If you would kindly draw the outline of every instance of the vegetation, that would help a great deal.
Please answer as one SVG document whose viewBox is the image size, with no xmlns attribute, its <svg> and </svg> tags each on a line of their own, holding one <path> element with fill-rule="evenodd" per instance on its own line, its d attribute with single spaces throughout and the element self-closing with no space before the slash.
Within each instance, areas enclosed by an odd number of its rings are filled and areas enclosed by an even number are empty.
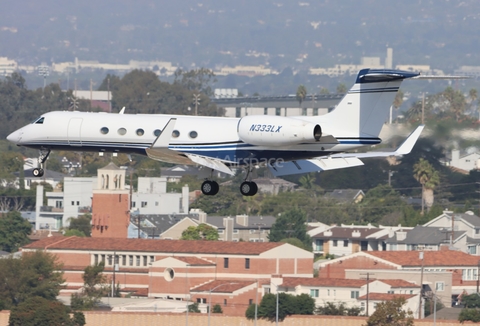
<svg viewBox="0 0 480 326">
<path fill-rule="evenodd" d="M 84 273 L 82 277 L 84 281 L 84 286 L 81 294 L 75 294 L 75 293 L 71 295 L 71 306 L 72 310 L 89 310 L 93 309 L 98 306 L 101 297 L 105 296 L 108 291 L 108 286 L 106 286 L 107 279 L 103 274 L 104 267 L 104 263 L 102 261 L 101 263 L 91 266 L 90 265 L 85 268 Z"/>
<path fill-rule="evenodd" d="M 414 324 L 413 312 L 409 310 L 405 311 L 402 307 L 406 304 L 406 299 L 403 297 L 397 297 L 389 301 L 385 301 L 377 304 L 375 311 L 372 315 L 368 318 L 366 326 L 413 326 Z"/>
<path fill-rule="evenodd" d="M 206 223 L 202 223 L 196 227 L 192 226 L 190 226 L 185 230 L 182 233 L 181 240 L 218 240 L 219 237 L 218 230 L 209 225 L 205 224 Z"/>
<path fill-rule="evenodd" d="M 199 309 L 199 305 L 196 301 L 195 303 L 193 303 L 189 305 L 188 306 L 188 312 L 198 313 L 202 312 Z"/>
<path fill-rule="evenodd" d="M 475 323 L 480 322 L 480 310 L 475 308 L 464 308 L 460 313 L 458 318 L 459 322 L 463 323 L 466 321 L 471 321 Z"/>
<path fill-rule="evenodd" d="M 300 315 L 312 315 L 315 307 L 315 302 L 313 298 L 306 294 L 302 294 L 296 296 L 282 292 L 278 293 L 278 320 L 281 321 L 286 317 L 293 314 Z M 276 295 L 270 293 L 263 296 L 262 300 L 257 310 L 257 318 L 266 319 L 270 321 L 276 321 Z M 255 304 L 251 304 L 246 311 L 246 317 L 249 319 L 255 319 Z"/>
<path fill-rule="evenodd" d="M 215 304 L 212 309 L 212 313 L 223 313 L 223 312 L 222 308 L 220 304 Z"/>
<path fill-rule="evenodd" d="M 358 316 L 362 313 L 360 312 L 362 311 L 360 307 L 354 307 L 348 308 L 345 303 L 341 302 L 337 303 L 331 302 L 327 302 L 322 306 L 318 306 L 315 310 L 315 314 L 322 315 L 327 315 L 350 316 Z"/>
<path fill-rule="evenodd" d="M 84 236 L 90 237 L 91 235 L 91 215 L 89 214 L 85 214 L 76 218 L 70 218 L 69 221 L 70 223 L 68 229 L 65 234 L 67 236 L 72 235 L 81 236 L 86 237 Z"/>
<path fill-rule="evenodd" d="M 286 211 L 278 217 L 272 227 L 268 236 L 269 241 L 276 242 L 284 241 L 285 242 L 291 242 L 284 239 L 290 239 L 294 238 L 299 240 L 304 249 L 311 251 L 312 249 L 312 241 L 309 235 L 307 234 L 306 215 L 304 212 L 296 208 L 293 208 Z"/>
<path fill-rule="evenodd" d="M 22 217 L 20 213 L 15 211 L 4 213 L 0 213 L 0 250 L 11 252 L 16 252 L 22 246 L 30 242 L 28 235 L 30 235 L 32 231 L 32 226 L 27 220 Z"/>
</svg>

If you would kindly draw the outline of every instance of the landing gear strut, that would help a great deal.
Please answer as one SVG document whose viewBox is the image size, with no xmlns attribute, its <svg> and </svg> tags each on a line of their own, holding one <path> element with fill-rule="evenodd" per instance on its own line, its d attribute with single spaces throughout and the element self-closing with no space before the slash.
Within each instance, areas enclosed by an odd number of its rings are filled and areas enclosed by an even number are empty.
<svg viewBox="0 0 480 326">
<path fill-rule="evenodd" d="M 38 160 L 38 167 L 33 169 L 32 173 L 34 177 L 42 177 L 44 174 L 44 163 L 48 157 L 50 153 L 50 149 L 42 149 L 38 152 L 40 152 Z"/>
</svg>

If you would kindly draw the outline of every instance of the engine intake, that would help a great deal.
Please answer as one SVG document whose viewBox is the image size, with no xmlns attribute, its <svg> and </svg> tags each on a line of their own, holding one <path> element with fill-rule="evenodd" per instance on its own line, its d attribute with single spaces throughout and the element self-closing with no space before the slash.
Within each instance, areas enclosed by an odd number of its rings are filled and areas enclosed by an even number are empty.
<svg viewBox="0 0 480 326">
<path fill-rule="evenodd" d="M 238 125 L 237 129 L 239 137 L 242 141 L 253 145 L 266 146 L 278 146 L 293 145 L 308 142 L 315 142 L 319 141 L 322 135 L 322 130 L 320 125 L 310 122 L 298 119 L 278 116 L 247 116 L 240 119 Z"/>
</svg>

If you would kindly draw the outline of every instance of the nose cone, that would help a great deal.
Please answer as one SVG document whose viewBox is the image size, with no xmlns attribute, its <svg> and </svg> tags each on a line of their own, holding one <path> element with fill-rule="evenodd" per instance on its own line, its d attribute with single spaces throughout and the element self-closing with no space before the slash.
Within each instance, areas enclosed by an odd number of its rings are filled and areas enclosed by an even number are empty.
<svg viewBox="0 0 480 326">
<path fill-rule="evenodd" d="M 20 130 L 16 130 L 7 136 L 7 140 L 13 143 L 18 144 L 20 141 L 22 132 Z"/>
</svg>

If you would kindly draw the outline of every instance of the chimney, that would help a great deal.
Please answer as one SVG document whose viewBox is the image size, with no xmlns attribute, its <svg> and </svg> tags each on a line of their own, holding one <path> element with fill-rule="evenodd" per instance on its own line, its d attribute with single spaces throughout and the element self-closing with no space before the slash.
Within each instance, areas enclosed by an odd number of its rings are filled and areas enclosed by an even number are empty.
<svg viewBox="0 0 480 326">
<path fill-rule="evenodd" d="M 354 230 L 352 233 L 352 237 L 356 238 L 360 237 L 361 234 L 359 230 Z"/>
<path fill-rule="evenodd" d="M 232 241 L 233 239 L 233 232 L 234 222 L 233 218 L 229 217 L 225 217 L 223 220 L 224 228 L 225 226 L 224 237 L 223 241 Z"/>
</svg>

